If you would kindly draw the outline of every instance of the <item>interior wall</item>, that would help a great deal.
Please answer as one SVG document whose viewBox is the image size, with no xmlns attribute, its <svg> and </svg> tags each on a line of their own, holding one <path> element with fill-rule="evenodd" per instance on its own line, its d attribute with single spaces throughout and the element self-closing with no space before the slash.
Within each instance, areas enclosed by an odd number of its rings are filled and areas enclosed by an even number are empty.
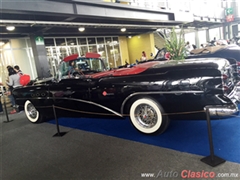
<svg viewBox="0 0 240 180">
<path fill-rule="evenodd" d="M 155 52 L 154 43 L 154 39 L 153 34 L 140 34 L 142 35 L 135 36 L 131 38 L 128 38 L 127 43 L 128 41 L 128 45 L 129 59 L 130 63 L 134 63 L 137 61 L 135 60 L 140 60 L 142 55 L 142 51 L 145 51 L 148 59 L 152 59 L 151 58 L 150 54 Z"/>
</svg>

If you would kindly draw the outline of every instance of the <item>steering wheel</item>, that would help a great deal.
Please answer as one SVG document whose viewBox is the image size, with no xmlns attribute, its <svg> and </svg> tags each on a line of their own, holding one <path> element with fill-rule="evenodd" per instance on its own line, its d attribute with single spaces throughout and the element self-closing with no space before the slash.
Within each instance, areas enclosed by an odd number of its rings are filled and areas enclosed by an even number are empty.
<svg viewBox="0 0 240 180">
<path fill-rule="evenodd" d="M 80 78 L 82 74 L 79 73 L 79 72 L 75 72 L 72 74 L 73 76 L 74 77 Z"/>
</svg>

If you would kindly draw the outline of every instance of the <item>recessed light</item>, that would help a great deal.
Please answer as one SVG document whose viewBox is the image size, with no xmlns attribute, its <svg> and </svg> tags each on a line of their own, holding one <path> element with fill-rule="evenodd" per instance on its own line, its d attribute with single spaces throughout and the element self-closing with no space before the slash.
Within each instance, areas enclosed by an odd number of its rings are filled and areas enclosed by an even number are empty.
<svg viewBox="0 0 240 180">
<path fill-rule="evenodd" d="M 79 30 L 81 32 L 82 32 L 86 29 L 84 27 L 80 27 Z"/>
<path fill-rule="evenodd" d="M 8 26 L 5 28 L 9 31 L 12 31 L 16 28 L 13 26 Z"/>
<path fill-rule="evenodd" d="M 125 32 L 126 30 L 126 28 L 121 28 L 121 32 Z"/>
</svg>

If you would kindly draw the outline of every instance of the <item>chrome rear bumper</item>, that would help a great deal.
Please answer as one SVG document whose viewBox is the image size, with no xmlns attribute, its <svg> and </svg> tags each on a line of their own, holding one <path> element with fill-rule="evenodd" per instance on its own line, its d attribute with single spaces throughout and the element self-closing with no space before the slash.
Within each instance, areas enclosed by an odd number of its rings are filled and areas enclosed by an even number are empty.
<svg viewBox="0 0 240 180">
<path fill-rule="evenodd" d="M 238 115 L 239 112 L 238 105 L 240 101 L 240 83 L 238 83 L 231 92 L 226 96 L 231 100 L 232 104 L 228 105 L 220 105 L 206 106 L 204 109 L 208 108 L 209 110 L 210 117 L 216 118 L 219 117 L 230 117 L 236 115 Z"/>
<path fill-rule="evenodd" d="M 229 93 L 227 97 L 233 101 L 231 102 L 238 103 L 240 102 L 240 84 L 238 83 L 231 92 L 232 93 Z"/>
<path fill-rule="evenodd" d="M 238 115 L 239 111 L 238 106 L 235 104 L 231 104 L 233 105 L 219 106 L 207 106 L 206 105 L 205 110 L 208 108 L 210 116 L 211 117 L 215 118 L 220 117 L 232 117 L 230 116 Z"/>
</svg>

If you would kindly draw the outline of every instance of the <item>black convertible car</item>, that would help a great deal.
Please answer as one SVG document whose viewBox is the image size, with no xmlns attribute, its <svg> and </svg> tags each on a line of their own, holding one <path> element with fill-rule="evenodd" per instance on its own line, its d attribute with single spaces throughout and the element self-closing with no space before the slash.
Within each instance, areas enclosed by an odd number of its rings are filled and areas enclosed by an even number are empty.
<svg viewBox="0 0 240 180">
<path fill-rule="evenodd" d="M 189 55 L 185 57 L 186 59 L 201 58 L 223 58 L 227 59 L 236 71 L 236 76 L 237 74 L 240 78 L 240 47 L 234 44 L 230 45 L 224 45 L 210 46 L 202 48 L 192 50 Z M 160 49 L 153 60 L 164 61 L 168 60 L 165 58 L 166 50 L 165 48 L 161 49 Z"/>
<path fill-rule="evenodd" d="M 53 116 L 53 104 L 56 108 L 58 117 L 68 117 L 75 116 L 80 117 L 84 116 L 91 117 L 110 117 L 121 118 L 129 116 L 134 127 L 141 132 L 147 134 L 163 133 L 167 128 L 171 118 L 175 116 L 179 116 L 183 114 L 195 114 L 205 116 L 204 108 L 211 105 L 210 112 L 211 117 L 220 118 L 227 117 L 232 115 L 238 113 L 238 90 L 234 78 L 234 71 L 228 60 L 220 58 L 204 58 L 202 59 L 192 59 L 177 61 L 152 61 L 140 64 L 130 68 L 124 68 L 112 70 L 86 75 L 82 78 L 74 78 L 62 79 L 58 81 L 47 84 L 28 86 L 14 89 L 13 93 L 19 106 L 24 109 L 29 121 L 36 123 L 42 122 L 46 119 Z"/>
</svg>

